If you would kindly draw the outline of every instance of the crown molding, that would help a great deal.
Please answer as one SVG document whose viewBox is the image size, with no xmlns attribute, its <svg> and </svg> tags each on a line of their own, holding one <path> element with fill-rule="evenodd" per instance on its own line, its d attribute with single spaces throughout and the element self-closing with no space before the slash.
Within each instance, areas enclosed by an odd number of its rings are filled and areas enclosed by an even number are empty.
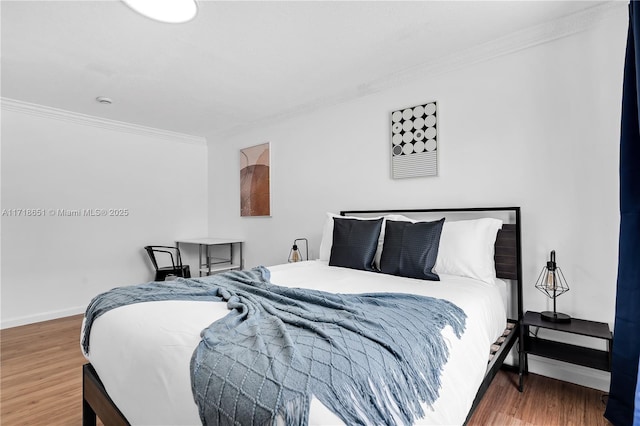
<svg viewBox="0 0 640 426">
<path fill-rule="evenodd" d="M 103 129 L 163 139 L 183 143 L 206 146 L 207 144 L 205 137 L 196 136 L 160 129 L 119 121 L 107 119 L 89 115 L 22 101 L 17 100 L 4 97 L 0 97 L 1 110 L 17 112 L 34 116 L 93 127 Z"/>
<path fill-rule="evenodd" d="M 520 51 L 567 37 L 588 30 L 615 13 L 626 13 L 628 2 L 624 1 L 613 0 L 585 10 L 512 33 L 490 41 L 454 53 L 450 55 L 409 68 L 369 83 L 371 93 L 398 86 L 425 76 L 434 76 L 443 74 Z"/>
<path fill-rule="evenodd" d="M 318 98 L 277 114 L 237 126 L 222 132 L 216 136 L 229 136 L 251 129 L 263 127 L 274 123 L 310 113 L 319 109 L 326 108 L 410 83 L 417 80 L 444 74 L 543 44 L 564 38 L 587 30 L 615 14 L 627 14 L 628 0 L 611 0 L 579 12 L 515 32 L 488 42 L 401 70 L 378 79 L 363 83 L 355 88 L 333 96 Z"/>
</svg>

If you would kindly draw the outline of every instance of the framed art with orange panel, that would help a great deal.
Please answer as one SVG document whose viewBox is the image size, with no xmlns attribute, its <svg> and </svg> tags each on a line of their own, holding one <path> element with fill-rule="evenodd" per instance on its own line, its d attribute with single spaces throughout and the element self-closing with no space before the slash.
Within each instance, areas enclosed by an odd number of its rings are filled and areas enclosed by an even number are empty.
<svg viewBox="0 0 640 426">
<path fill-rule="evenodd" d="M 246 148 L 240 149 L 240 187 L 241 209 L 241 216 L 270 216 L 270 143 L 269 142 Z"/>
</svg>

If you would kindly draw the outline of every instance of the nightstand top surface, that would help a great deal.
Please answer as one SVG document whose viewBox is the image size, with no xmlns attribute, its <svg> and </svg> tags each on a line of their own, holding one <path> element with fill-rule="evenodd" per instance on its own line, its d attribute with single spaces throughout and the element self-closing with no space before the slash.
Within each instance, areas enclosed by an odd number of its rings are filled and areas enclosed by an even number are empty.
<svg viewBox="0 0 640 426">
<path fill-rule="evenodd" d="M 559 323 L 543 320 L 538 312 L 527 311 L 524 316 L 523 321 L 523 325 L 527 326 L 531 326 L 560 331 L 592 337 L 604 339 L 612 339 L 612 334 L 607 323 L 591 321 L 582 319 L 572 318 L 570 322 L 564 323 Z"/>
<path fill-rule="evenodd" d="M 203 237 L 205 238 L 199 238 L 185 239 L 177 240 L 177 243 L 189 244 L 210 245 L 229 244 L 238 243 L 242 243 L 243 239 L 231 238 Z"/>
</svg>

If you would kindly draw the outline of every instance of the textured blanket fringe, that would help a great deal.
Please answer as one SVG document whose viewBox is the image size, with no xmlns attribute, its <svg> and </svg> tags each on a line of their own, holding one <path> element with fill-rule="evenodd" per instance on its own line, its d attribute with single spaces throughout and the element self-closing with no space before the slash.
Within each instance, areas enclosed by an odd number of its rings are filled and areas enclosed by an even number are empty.
<svg viewBox="0 0 640 426">
<path fill-rule="evenodd" d="M 280 426 L 284 425 L 289 426 L 304 426 L 308 425 L 310 405 L 310 396 L 300 396 L 300 397 L 289 400 L 282 405 L 276 415 L 269 423 L 270 426 Z"/>
</svg>

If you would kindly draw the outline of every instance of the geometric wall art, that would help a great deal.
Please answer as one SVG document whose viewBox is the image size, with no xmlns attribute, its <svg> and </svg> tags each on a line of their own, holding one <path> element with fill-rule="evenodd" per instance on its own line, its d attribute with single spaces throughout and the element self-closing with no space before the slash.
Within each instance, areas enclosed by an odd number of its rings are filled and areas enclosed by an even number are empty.
<svg viewBox="0 0 640 426">
<path fill-rule="evenodd" d="M 437 101 L 427 103 L 409 108 L 393 111 L 391 115 L 391 144 L 392 178 L 403 178 L 423 176 L 438 176 L 438 148 Z"/>
<path fill-rule="evenodd" d="M 269 142 L 262 144 L 246 148 L 240 150 L 240 184 L 241 216 L 270 216 L 270 146 Z"/>
</svg>

